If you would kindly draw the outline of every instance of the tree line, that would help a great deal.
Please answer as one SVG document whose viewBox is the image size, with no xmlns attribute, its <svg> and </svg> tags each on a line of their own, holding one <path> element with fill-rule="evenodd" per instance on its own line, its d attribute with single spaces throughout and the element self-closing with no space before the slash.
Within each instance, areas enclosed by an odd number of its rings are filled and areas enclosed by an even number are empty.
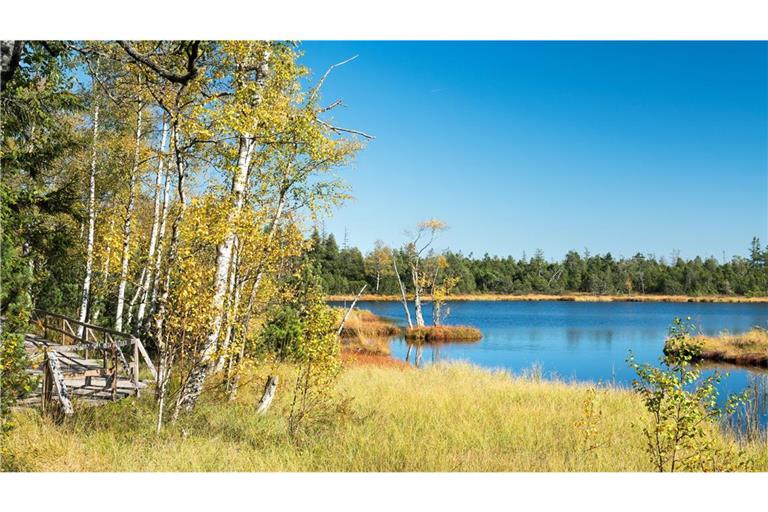
<svg viewBox="0 0 768 512">
<path fill-rule="evenodd" d="M 167 410 L 175 417 L 192 410 L 212 375 L 219 374 L 229 396 L 234 399 L 241 370 L 250 361 L 265 357 L 262 327 L 282 304 L 301 302 L 300 342 L 294 358 L 303 365 L 303 384 L 309 387 L 326 381 L 338 365 L 333 311 L 328 310 L 306 254 L 311 244 L 306 228 L 348 196 L 336 169 L 347 164 L 372 136 L 333 124 L 331 116 L 342 100 L 322 103 L 321 87 L 337 64 L 318 77 L 300 63 L 301 48 L 294 42 L 234 41 L 2 41 L 2 175 L 0 212 L 2 223 L 2 419 L 6 429 L 10 404 L 33 385 L 26 379 L 23 340 L 34 307 L 65 314 L 87 322 L 141 335 L 158 361 L 158 429 Z"/>
<path fill-rule="evenodd" d="M 561 261 L 548 261 L 542 251 L 536 251 L 531 257 L 489 256 L 476 257 L 449 250 L 437 253 L 432 251 L 425 255 L 425 260 L 444 265 L 443 274 L 455 280 L 450 288 L 451 293 L 472 294 L 526 294 L 530 293 L 553 294 L 582 293 L 605 295 L 640 294 L 768 296 L 768 246 L 762 247 L 759 239 L 755 236 L 744 256 L 738 254 L 725 263 L 712 257 L 684 259 L 675 255 L 669 258 L 640 254 L 627 258 L 616 258 L 611 253 L 595 254 L 569 251 Z M 380 241 L 366 254 L 354 247 L 339 247 L 333 234 L 322 235 L 315 229 L 311 236 L 313 248 L 310 253 L 326 291 L 331 294 L 355 294 L 364 283 L 369 293 L 384 295 L 400 295 L 401 291 L 394 267 L 399 263 L 400 282 L 411 283 L 408 244 L 393 249 Z"/>
</svg>

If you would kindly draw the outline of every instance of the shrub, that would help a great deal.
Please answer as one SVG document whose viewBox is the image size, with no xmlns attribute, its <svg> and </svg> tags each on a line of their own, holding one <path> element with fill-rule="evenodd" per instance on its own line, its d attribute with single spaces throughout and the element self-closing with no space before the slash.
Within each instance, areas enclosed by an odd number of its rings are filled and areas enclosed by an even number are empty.
<svg viewBox="0 0 768 512">
<path fill-rule="evenodd" d="M 737 447 L 730 446 L 717 435 L 717 420 L 726 415 L 731 415 L 737 406 L 747 398 L 744 394 L 730 396 L 723 410 L 717 406 L 718 393 L 716 386 L 721 380 L 720 374 L 716 372 L 703 379 L 699 369 L 690 363 L 700 356 L 701 346 L 693 337 L 694 328 L 688 316 L 686 323 L 676 317 L 669 331 L 666 350 L 658 368 L 648 364 L 638 364 L 631 352 L 627 362 L 636 372 L 639 378 L 633 382 L 634 389 L 640 394 L 650 415 L 650 422 L 643 427 L 647 452 L 655 469 L 660 472 L 689 471 L 722 471 L 747 469 L 751 463 Z"/>
</svg>

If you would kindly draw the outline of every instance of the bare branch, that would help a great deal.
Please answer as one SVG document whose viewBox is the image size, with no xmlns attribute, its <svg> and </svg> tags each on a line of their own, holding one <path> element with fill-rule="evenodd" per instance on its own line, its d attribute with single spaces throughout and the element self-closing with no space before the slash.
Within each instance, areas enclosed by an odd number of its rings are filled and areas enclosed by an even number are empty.
<svg viewBox="0 0 768 512">
<path fill-rule="evenodd" d="M 338 133 L 342 132 L 354 134 L 362 136 L 367 139 L 371 140 L 375 139 L 375 137 L 361 131 L 344 128 L 332 125 L 329 123 L 318 118 L 317 121 L 331 130 Z"/>
<path fill-rule="evenodd" d="M 340 99 L 327 106 L 318 110 L 317 113 L 323 113 L 329 111 L 338 106 L 342 105 L 342 99 L 341 101 Z"/>
<path fill-rule="evenodd" d="M 317 85 L 313 90 L 308 100 L 308 103 L 312 103 L 316 98 L 318 94 L 320 89 L 324 83 L 324 82 L 334 68 L 341 66 L 354 60 L 359 56 L 356 55 L 341 62 L 331 65 L 321 78 Z"/>
</svg>

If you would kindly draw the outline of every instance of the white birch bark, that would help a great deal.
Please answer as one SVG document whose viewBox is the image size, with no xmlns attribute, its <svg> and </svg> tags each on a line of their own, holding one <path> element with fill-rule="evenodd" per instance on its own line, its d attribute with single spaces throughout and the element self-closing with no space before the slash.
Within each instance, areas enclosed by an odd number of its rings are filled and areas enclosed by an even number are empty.
<svg viewBox="0 0 768 512">
<path fill-rule="evenodd" d="M 133 318 L 136 304 L 138 299 L 142 292 L 141 284 L 137 287 L 129 303 L 127 310 L 127 317 L 125 325 L 127 332 L 132 332 L 134 324 L 133 323 Z M 147 267 L 143 267 L 140 276 L 139 283 L 143 283 L 144 283 L 147 278 Z"/>
<path fill-rule="evenodd" d="M 236 242 L 236 246 L 232 261 L 227 293 L 227 297 L 230 299 L 225 311 L 222 322 L 225 327 L 225 332 L 221 343 L 218 352 L 219 353 L 214 371 L 219 372 L 223 370 L 225 363 L 229 357 L 227 353 L 232 336 L 235 315 L 239 306 L 240 296 L 239 298 L 240 287 L 239 282 L 240 278 L 239 273 L 239 253 Z"/>
<path fill-rule="evenodd" d="M 155 282 L 153 265 L 155 257 L 155 252 L 157 248 L 160 223 L 162 184 L 163 179 L 167 180 L 165 173 L 164 163 L 165 159 L 165 147 L 168 134 L 168 124 L 164 116 L 163 118 L 159 160 L 155 183 L 155 193 L 153 209 L 153 217 L 148 250 L 147 263 L 145 269 L 149 268 L 149 271 L 145 273 L 140 285 L 141 291 L 141 297 L 138 308 L 137 317 L 137 325 L 141 326 L 144 319 L 149 296 L 150 284 Z M 162 202 L 165 200 L 163 195 Z"/>
<path fill-rule="evenodd" d="M 158 231 L 156 252 L 152 272 L 153 276 L 151 285 L 150 302 L 150 315 L 156 311 L 161 274 L 165 236 L 169 206 L 170 185 L 171 181 L 168 175 L 168 171 L 166 171 L 164 177 L 164 185 L 160 217 L 160 223 Z M 171 139 L 174 139 L 173 129 L 171 129 Z"/>
<path fill-rule="evenodd" d="M 415 265 L 411 264 L 411 271 L 412 279 L 414 287 L 414 307 L 415 311 L 416 323 L 418 327 L 425 327 L 425 322 L 423 317 L 420 290 L 418 270 Z"/>
<path fill-rule="evenodd" d="M 410 312 L 408 308 L 406 295 L 405 288 L 402 282 L 397 265 L 396 256 L 393 251 L 392 258 L 395 275 L 397 279 L 401 293 L 401 302 L 404 308 L 405 313 L 409 328 L 413 328 L 413 323 L 411 317 Z"/>
<path fill-rule="evenodd" d="M 130 242 L 132 227 L 132 220 L 135 201 L 136 185 L 138 172 L 142 131 L 142 121 L 143 107 L 140 106 L 137 115 L 136 134 L 133 163 L 130 174 L 129 183 L 129 194 L 128 203 L 126 209 L 126 216 L 123 228 L 123 242 L 121 260 L 121 271 L 118 291 L 115 321 L 115 330 L 122 331 L 123 325 L 123 314 L 125 306 L 125 297 L 130 257 Z"/>
<path fill-rule="evenodd" d="M 248 328 L 258 292 L 263 275 L 265 261 L 268 256 L 271 249 L 271 244 L 276 227 L 283 213 L 288 188 L 284 186 L 281 190 L 276 209 L 275 214 L 271 222 L 262 254 L 246 308 L 242 318 L 238 318 L 236 321 L 241 327 L 241 332 L 240 336 L 245 339 L 248 333 Z M 241 342 L 239 351 L 234 366 L 234 371 L 229 373 L 232 375 L 229 392 L 229 400 L 234 400 L 237 394 L 240 375 L 240 370 L 239 366 L 244 357 L 245 344 Z"/>
<path fill-rule="evenodd" d="M 214 294 L 212 299 L 213 319 L 211 328 L 202 350 L 198 364 L 193 369 L 188 380 L 181 393 L 174 416 L 178 416 L 178 412 L 182 409 L 188 411 L 193 409 L 199 396 L 202 391 L 203 385 L 211 368 L 222 324 L 224 308 L 224 302 L 228 285 L 228 277 L 236 234 L 232 227 L 240 213 L 243 203 L 250 164 L 255 144 L 253 137 L 249 134 L 245 134 L 240 137 L 239 144 L 238 163 L 232 183 L 231 192 L 232 205 L 228 217 L 229 230 L 224 239 L 217 247 L 216 270 L 214 281 Z"/>
<path fill-rule="evenodd" d="M 98 102 L 95 102 L 93 118 L 93 131 L 91 161 L 89 177 L 88 220 L 88 227 L 86 247 L 86 264 L 82 296 L 79 314 L 79 320 L 81 323 L 78 328 L 78 337 L 83 337 L 83 328 L 82 323 L 86 322 L 89 307 L 93 266 L 94 239 L 95 237 L 95 196 L 97 164 L 97 147 L 99 127 L 99 107 Z"/>
<path fill-rule="evenodd" d="M 186 203 L 184 187 L 185 181 L 185 169 L 178 143 L 178 134 L 175 128 L 178 120 L 174 119 L 174 129 L 171 136 L 177 174 L 177 191 L 179 199 L 179 211 L 172 224 L 166 268 L 163 277 L 158 284 L 157 310 L 154 316 L 154 326 L 153 333 L 156 345 L 160 353 L 160 366 L 157 373 L 164 378 L 170 375 L 172 356 L 166 344 L 164 331 L 171 274 L 178 250 L 179 236 L 179 230 L 186 211 Z M 156 389 L 156 399 L 159 403 L 163 404 L 167 387 L 159 384 Z"/>
</svg>

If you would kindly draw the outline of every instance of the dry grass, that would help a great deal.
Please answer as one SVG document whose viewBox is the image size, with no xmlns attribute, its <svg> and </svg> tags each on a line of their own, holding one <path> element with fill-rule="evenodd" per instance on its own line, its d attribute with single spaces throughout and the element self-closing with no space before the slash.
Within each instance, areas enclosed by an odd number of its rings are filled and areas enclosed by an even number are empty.
<svg viewBox="0 0 768 512">
<path fill-rule="evenodd" d="M 482 333 L 479 329 L 468 326 L 455 326 L 436 326 L 416 327 L 405 329 L 405 339 L 414 341 L 437 342 L 458 342 L 462 341 L 471 342 L 482 340 Z"/>
<path fill-rule="evenodd" d="M 349 366 L 368 366 L 383 367 L 406 368 L 411 366 L 404 361 L 392 358 L 389 354 L 375 353 L 363 350 L 355 350 L 344 347 L 341 353 L 342 361 Z"/>
<path fill-rule="evenodd" d="M 639 426 L 644 417 L 642 402 L 633 392 L 617 389 L 599 389 L 594 407 L 601 412 L 593 429 L 597 447 L 593 449 L 585 441 L 583 428 L 576 425 L 584 419 L 584 404 L 589 394 L 588 385 L 541 381 L 464 365 L 429 366 L 426 370 L 355 365 L 345 368 L 338 385 L 339 391 L 352 398 L 345 409 L 297 446 L 287 434 L 287 413 L 296 372 L 291 367 L 259 368 L 245 384 L 236 402 L 229 403 L 214 390 L 206 391 L 197 410 L 178 424 L 166 427 L 160 436 L 154 434 L 154 406 L 149 392 L 139 400 L 131 399 L 84 411 L 59 426 L 30 409 L 18 414 L 19 426 L 8 436 L 6 468 L 27 471 L 651 471 Z M 266 373 L 278 373 L 281 383 L 274 405 L 266 416 L 256 416 L 255 409 Z M 745 446 L 759 470 L 768 470 L 768 445 L 763 441 Z"/>
<path fill-rule="evenodd" d="M 706 336 L 700 335 L 695 338 L 702 346 L 701 358 L 712 361 L 720 361 L 740 365 L 746 365 L 768 367 L 768 330 L 756 327 L 749 331 L 741 334 L 732 334 L 725 332 L 717 336 Z"/>
<path fill-rule="evenodd" d="M 367 310 L 354 309 L 350 314 L 341 333 L 341 338 L 376 337 L 382 337 L 395 336 L 401 334 L 401 329 L 393 322 L 384 319 Z"/>
<path fill-rule="evenodd" d="M 558 295 L 538 294 L 459 294 L 450 296 L 450 301 L 554 301 L 577 302 L 663 302 L 686 303 L 768 303 L 768 297 L 755 297 L 720 295 L 699 296 L 671 295 L 598 295 L 578 293 Z M 402 300 L 398 295 L 362 295 L 359 300 L 368 301 L 381 301 L 385 302 Z M 351 301 L 355 297 L 344 295 L 331 295 L 328 300 L 335 301 Z M 430 301 L 431 297 L 423 296 L 424 301 Z"/>
</svg>

